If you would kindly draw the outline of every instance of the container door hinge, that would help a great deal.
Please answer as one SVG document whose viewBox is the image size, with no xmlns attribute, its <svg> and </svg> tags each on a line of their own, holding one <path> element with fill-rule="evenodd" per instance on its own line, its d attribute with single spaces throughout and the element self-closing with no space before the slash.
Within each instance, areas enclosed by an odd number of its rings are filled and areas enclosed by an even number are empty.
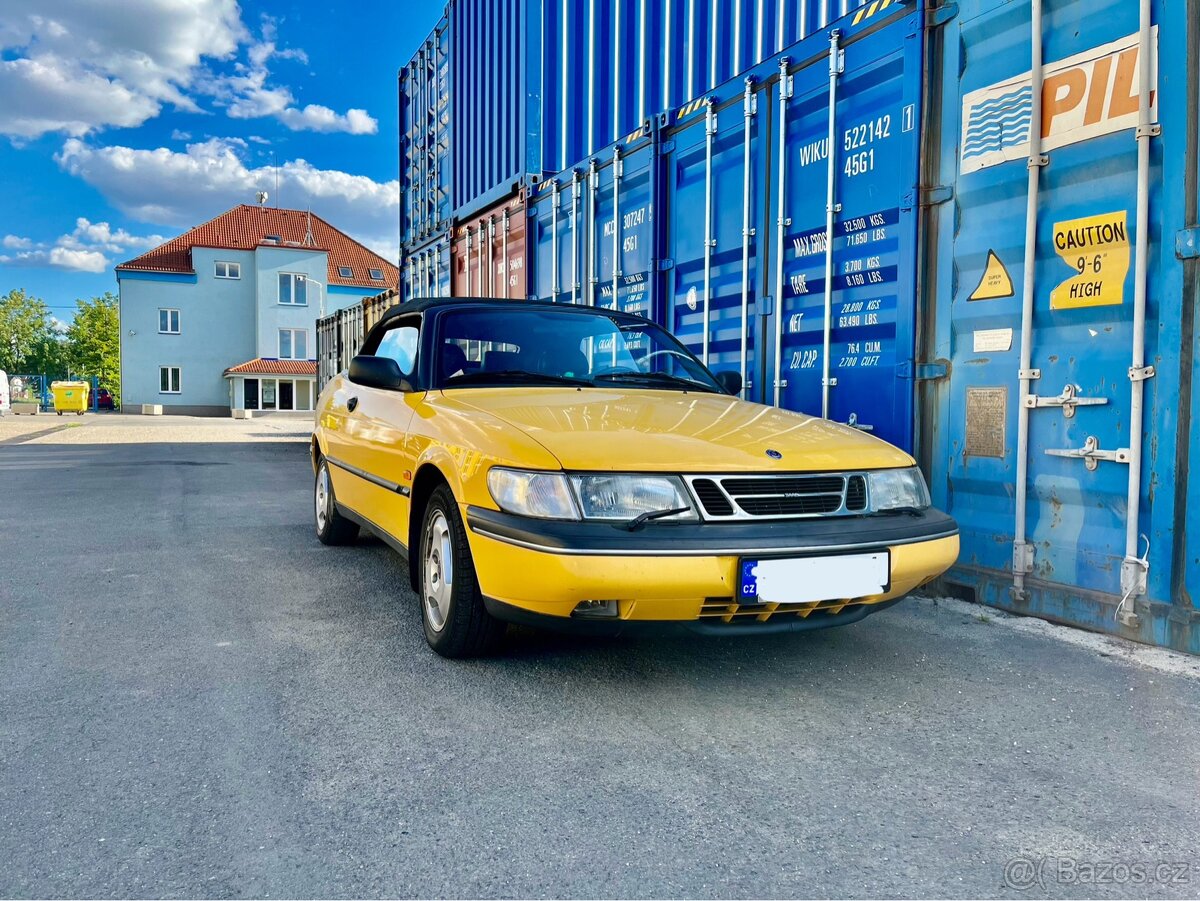
<svg viewBox="0 0 1200 901">
<path fill-rule="evenodd" d="M 1068 384 L 1064 388 L 1061 394 L 1056 397 L 1043 397 L 1035 395 L 1028 395 L 1025 400 L 1025 406 L 1031 409 L 1045 407 L 1061 407 L 1065 418 L 1074 418 L 1077 406 L 1104 405 L 1108 404 L 1108 398 L 1083 397 L 1078 395 L 1079 386 Z"/>
<path fill-rule="evenodd" d="M 674 261 L 670 258 L 664 258 L 657 261 L 657 267 L 658 271 L 670 271 L 674 266 Z"/>
<path fill-rule="evenodd" d="M 944 25 L 956 17 L 959 11 L 957 3 L 947 3 L 943 5 L 926 12 L 925 22 L 926 28 L 934 28 Z"/>
<path fill-rule="evenodd" d="M 1086 468 L 1090 471 L 1096 471 L 1100 462 L 1104 461 L 1129 464 L 1131 457 L 1130 448 L 1121 448 L 1114 450 L 1102 450 L 1099 445 L 1099 439 L 1094 436 L 1088 436 L 1082 449 L 1046 449 L 1045 454 L 1052 456 L 1070 458 L 1080 458 L 1084 460 Z"/>
<path fill-rule="evenodd" d="M 672 140 L 667 140 L 660 143 L 659 148 L 661 154 L 666 155 L 674 152 L 675 148 L 675 142 Z"/>
<path fill-rule="evenodd" d="M 774 315 L 775 309 L 774 299 L 773 295 L 763 295 L 759 300 L 757 311 L 759 315 L 766 316 Z"/>
<path fill-rule="evenodd" d="M 897 370 L 897 378 L 921 381 L 926 380 L 939 380 L 949 377 L 949 364 L 945 361 L 940 361 L 916 363 L 911 360 L 906 360 L 899 363 Z"/>
<path fill-rule="evenodd" d="M 1176 257 L 1181 260 L 1189 260 L 1200 259 L 1200 225 L 1179 230 L 1176 235 Z"/>
</svg>

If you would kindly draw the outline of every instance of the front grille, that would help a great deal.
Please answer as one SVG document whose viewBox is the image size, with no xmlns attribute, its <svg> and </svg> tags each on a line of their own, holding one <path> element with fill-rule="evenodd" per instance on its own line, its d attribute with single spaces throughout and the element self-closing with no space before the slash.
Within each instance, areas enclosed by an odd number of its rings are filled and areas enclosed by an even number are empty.
<svg viewBox="0 0 1200 901">
<path fill-rule="evenodd" d="M 866 477 L 859 475 L 849 477 L 847 487 L 845 505 L 847 510 L 853 512 L 864 512 L 867 507 L 867 500 Z"/>
<path fill-rule="evenodd" d="M 707 520 L 728 520 L 762 518 L 791 518 L 859 514 L 868 510 L 866 476 L 857 473 L 848 475 L 816 474 L 747 475 L 695 476 L 685 477 Z"/>
<path fill-rule="evenodd" d="M 807 619 L 811 616 L 820 617 L 835 617 L 848 608 L 856 608 L 866 602 L 860 599 L 827 600 L 801 604 L 763 604 L 741 605 L 729 598 L 705 598 L 699 614 L 700 622 L 718 622 L 733 625 L 740 623 L 764 622 L 788 618 Z"/>
<path fill-rule="evenodd" d="M 728 516 L 734 514 L 733 505 L 713 480 L 709 479 L 695 479 L 692 484 L 693 489 L 698 499 L 708 513 L 713 516 Z"/>
</svg>

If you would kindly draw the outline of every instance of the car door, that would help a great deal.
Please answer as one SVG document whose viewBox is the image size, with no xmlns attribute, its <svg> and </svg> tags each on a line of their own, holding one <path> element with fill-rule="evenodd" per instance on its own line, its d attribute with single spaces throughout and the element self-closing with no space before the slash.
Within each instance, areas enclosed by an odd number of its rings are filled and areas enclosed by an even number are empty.
<svg viewBox="0 0 1200 901">
<path fill-rule="evenodd" d="M 341 468 L 348 474 L 349 492 L 338 497 L 361 517 L 402 543 L 407 541 L 412 476 L 405 447 L 408 428 L 416 406 L 424 396 L 424 390 L 400 391 L 379 389 L 348 381 L 345 386 L 346 408 L 341 446 Z M 418 316 L 398 318 L 385 330 L 376 347 L 364 347 L 375 355 L 395 359 L 406 379 L 415 381 L 421 321 Z"/>
</svg>

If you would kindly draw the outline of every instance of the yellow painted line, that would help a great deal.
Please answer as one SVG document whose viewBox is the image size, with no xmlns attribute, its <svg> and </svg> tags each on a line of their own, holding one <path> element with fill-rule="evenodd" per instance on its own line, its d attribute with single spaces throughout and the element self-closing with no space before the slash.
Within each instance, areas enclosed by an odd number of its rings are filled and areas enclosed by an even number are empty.
<svg viewBox="0 0 1200 901">
<path fill-rule="evenodd" d="M 853 25 L 858 25 L 864 17 L 865 7 L 861 7 L 857 12 L 852 22 Z"/>
<path fill-rule="evenodd" d="M 866 19 L 872 17 L 876 12 L 879 7 L 880 0 L 873 0 L 870 6 L 866 15 Z"/>
</svg>

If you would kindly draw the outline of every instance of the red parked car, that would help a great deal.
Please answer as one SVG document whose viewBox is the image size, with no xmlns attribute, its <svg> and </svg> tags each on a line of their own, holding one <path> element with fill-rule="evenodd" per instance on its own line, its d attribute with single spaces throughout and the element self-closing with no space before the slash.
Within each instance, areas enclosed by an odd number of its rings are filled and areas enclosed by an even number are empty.
<svg viewBox="0 0 1200 901">
<path fill-rule="evenodd" d="M 115 410 L 115 402 L 113 397 L 108 389 L 102 388 L 98 390 L 96 400 L 98 410 Z"/>
</svg>

